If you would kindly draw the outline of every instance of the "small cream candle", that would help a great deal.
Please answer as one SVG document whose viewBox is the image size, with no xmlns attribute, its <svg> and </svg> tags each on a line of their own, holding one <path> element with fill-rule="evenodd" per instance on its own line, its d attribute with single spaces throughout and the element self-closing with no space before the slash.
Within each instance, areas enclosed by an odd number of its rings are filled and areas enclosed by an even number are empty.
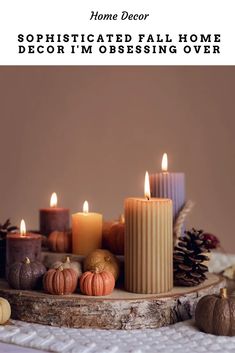
<svg viewBox="0 0 235 353">
<path fill-rule="evenodd" d="M 173 285 L 173 281 L 172 238 L 172 201 L 169 199 L 163 199 L 151 198 L 149 183 L 149 176 L 146 171 L 145 180 L 145 198 L 127 198 L 125 201 L 125 290 L 137 293 L 150 294 L 166 292 L 172 289 Z"/>
<path fill-rule="evenodd" d="M 72 246 L 74 254 L 82 255 L 86 256 L 92 251 L 96 249 L 101 248 L 102 242 L 102 215 L 98 213 L 89 213 L 89 205 L 86 200 L 83 205 L 83 212 L 79 212 L 72 215 Z"/>
</svg>

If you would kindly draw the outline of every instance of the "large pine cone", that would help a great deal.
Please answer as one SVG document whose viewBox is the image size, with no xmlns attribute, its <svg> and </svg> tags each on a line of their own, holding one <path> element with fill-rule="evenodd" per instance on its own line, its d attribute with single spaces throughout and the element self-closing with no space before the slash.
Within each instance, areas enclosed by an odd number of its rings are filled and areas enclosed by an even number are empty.
<svg viewBox="0 0 235 353">
<path fill-rule="evenodd" d="M 177 245 L 175 246 L 173 255 L 174 275 L 174 285 L 179 286 L 195 286 L 200 284 L 207 278 L 205 274 L 209 268 L 202 263 L 210 259 L 204 254 L 209 252 L 209 241 L 204 237 L 202 229 L 198 231 L 194 229 L 190 231 L 186 231 L 184 236 L 180 237 Z"/>
</svg>

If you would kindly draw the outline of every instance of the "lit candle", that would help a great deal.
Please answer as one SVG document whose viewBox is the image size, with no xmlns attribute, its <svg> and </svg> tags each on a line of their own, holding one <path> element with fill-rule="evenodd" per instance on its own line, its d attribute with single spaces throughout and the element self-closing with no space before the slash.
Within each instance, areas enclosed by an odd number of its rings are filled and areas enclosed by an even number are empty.
<svg viewBox="0 0 235 353">
<path fill-rule="evenodd" d="M 97 213 L 89 213 L 89 205 L 86 200 L 83 205 L 83 212 L 79 212 L 72 215 L 72 243 L 73 253 L 81 255 L 88 255 L 92 251 L 96 249 L 101 248 L 102 240 L 102 215 Z"/>
<path fill-rule="evenodd" d="M 185 173 L 178 173 L 168 172 L 168 158 L 166 153 L 164 153 L 162 159 L 162 172 L 153 174 L 150 175 L 151 194 L 155 197 L 168 198 L 172 199 L 173 203 L 173 219 L 174 221 L 179 212 L 185 204 Z"/>
<path fill-rule="evenodd" d="M 11 264 L 22 261 L 27 257 L 32 261 L 41 261 L 41 235 L 27 232 L 26 229 L 25 221 L 21 219 L 20 228 L 20 233 L 10 233 L 7 235 L 6 250 L 6 275 L 8 272 L 8 270 Z"/>
<path fill-rule="evenodd" d="M 173 285 L 172 244 L 172 201 L 169 199 L 161 199 L 151 198 L 150 192 L 149 177 L 146 171 L 145 180 L 145 198 L 127 198 L 125 201 L 125 289 L 130 292 L 141 293 L 145 294 L 166 292 L 172 289 Z"/>
<path fill-rule="evenodd" d="M 50 203 L 50 207 L 48 208 L 40 209 L 40 233 L 45 235 L 49 235 L 52 232 L 56 230 L 59 231 L 65 231 L 69 230 L 69 209 L 67 208 L 62 208 L 57 206 L 58 201 L 57 200 L 57 195 L 58 194 L 54 193 L 51 196 Z"/>
</svg>

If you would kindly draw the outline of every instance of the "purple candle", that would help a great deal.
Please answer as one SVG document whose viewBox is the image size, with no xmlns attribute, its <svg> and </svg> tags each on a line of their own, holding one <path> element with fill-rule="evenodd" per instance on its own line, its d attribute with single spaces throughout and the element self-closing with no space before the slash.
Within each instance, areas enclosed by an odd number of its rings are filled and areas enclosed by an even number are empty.
<svg viewBox="0 0 235 353">
<path fill-rule="evenodd" d="M 23 219 L 20 226 L 20 233 L 8 233 L 6 240 L 6 276 L 8 275 L 9 267 L 14 263 L 23 261 L 27 257 L 32 261 L 41 261 L 41 235 L 32 233 L 26 232 L 26 227 Z"/>
<path fill-rule="evenodd" d="M 51 197 L 50 206 L 50 208 L 48 208 L 40 209 L 39 214 L 40 212 L 40 233 L 44 235 L 48 235 L 52 232 L 56 230 L 59 231 L 65 231 L 69 230 L 69 209 L 67 208 L 61 208 L 57 207 L 57 197 L 56 193 L 53 193 Z"/>
<path fill-rule="evenodd" d="M 152 197 L 163 198 L 167 198 L 172 199 L 173 203 L 173 220 L 175 220 L 179 212 L 185 204 L 185 173 L 176 173 L 168 172 L 168 162 L 167 155 L 165 152 L 162 159 L 162 172 L 153 174 L 150 175 L 150 181 L 151 193 Z"/>
</svg>

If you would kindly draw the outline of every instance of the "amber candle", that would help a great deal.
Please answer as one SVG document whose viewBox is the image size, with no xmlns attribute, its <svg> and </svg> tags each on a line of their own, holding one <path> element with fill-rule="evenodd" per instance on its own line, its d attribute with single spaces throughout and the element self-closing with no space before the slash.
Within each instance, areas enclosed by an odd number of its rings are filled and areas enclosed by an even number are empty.
<svg viewBox="0 0 235 353">
<path fill-rule="evenodd" d="M 83 212 L 79 212 L 72 215 L 72 248 L 74 254 L 82 255 L 86 256 L 92 251 L 96 249 L 101 248 L 102 242 L 102 215 L 98 213 L 89 213 L 89 206 L 86 200 L 83 205 Z"/>
<path fill-rule="evenodd" d="M 69 228 L 69 210 L 70 209 L 66 208 L 57 207 L 57 197 L 56 193 L 53 193 L 51 197 L 50 203 L 50 207 L 48 208 L 40 209 L 40 233 L 44 235 L 48 235 L 52 232 L 56 230 L 61 231 L 67 231 Z"/>
<path fill-rule="evenodd" d="M 150 197 L 149 177 L 146 172 L 145 183 L 145 198 L 127 198 L 125 201 L 125 289 L 130 292 L 149 294 L 167 292 L 173 288 L 173 264 L 172 255 L 173 251 L 172 246 L 172 201 L 169 199 L 159 199 Z"/>
<path fill-rule="evenodd" d="M 25 223 L 22 219 L 20 226 L 20 233 L 8 233 L 6 240 L 6 275 L 9 268 L 13 263 L 23 261 L 27 257 L 32 261 L 36 260 L 41 261 L 41 235 L 32 233 L 27 233 Z"/>
</svg>

